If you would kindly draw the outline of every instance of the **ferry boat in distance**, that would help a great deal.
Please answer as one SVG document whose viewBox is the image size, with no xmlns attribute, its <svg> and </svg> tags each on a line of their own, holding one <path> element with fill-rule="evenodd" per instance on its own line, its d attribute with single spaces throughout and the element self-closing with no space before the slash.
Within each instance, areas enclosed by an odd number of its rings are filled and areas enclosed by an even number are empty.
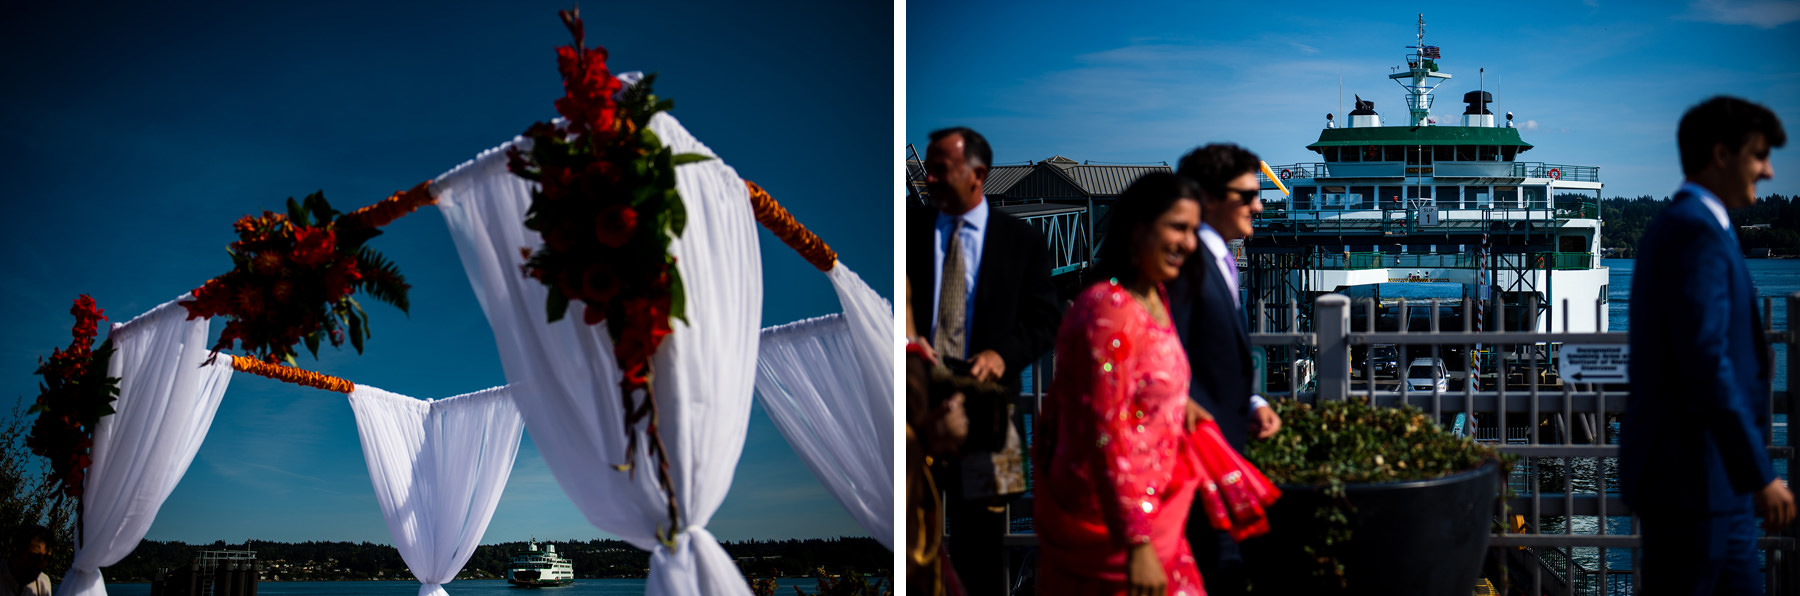
<svg viewBox="0 0 1800 596">
<path fill-rule="evenodd" d="M 1423 43 L 1425 20 L 1420 14 L 1416 45 L 1407 45 L 1402 66 L 1386 77 L 1401 85 L 1408 115 L 1396 121 L 1384 120 L 1371 100 L 1359 98 L 1346 119 L 1328 114 L 1317 140 L 1305 147 L 1322 161 L 1271 166 L 1267 175 L 1259 175 L 1265 191 L 1286 187 L 1292 195 L 1284 202 L 1278 193 L 1255 222 L 1255 235 L 1243 244 L 1245 305 L 1253 314 L 1259 301 L 1271 309 L 1284 309 L 1293 300 L 1305 321 L 1317 296 L 1375 284 L 1420 282 L 1462 285 L 1461 296 L 1447 296 L 1446 304 L 1473 300 L 1473 330 L 1563 332 L 1607 332 L 1607 268 L 1602 266 L 1599 167 L 1520 160 L 1533 146 L 1523 140 L 1509 111 L 1502 126 L 1488 108 L 1494 93 L 1480 88 L 1463 93 L 1461 116 L 1432 116 L 1433 89 L 1453 76 L 1440 70 L 1441 48 Z M 1291 320 L 1284 313 L 1270 312 L 1270 332 Z M 1399 321 L 1389 315 L 1380 326 L 1413 328 L 1419 321 Z M 1428 308 L 1418 308 L 1410 318 L 1430 315 Z M 1360 303 L 1352 317 L 1364 317 Z"/>
<path fill-rule="evenodd" d="M 541 552 L 534 538 L 529 544 L 527 551 L 516 555 L 511 559 L 507 573 L 507 582 L 516 587 L 550 587 L 571 585 L 574 580 L 571 562 L 557 554 L 553 545 L 546 544 Z"/>
</svg>

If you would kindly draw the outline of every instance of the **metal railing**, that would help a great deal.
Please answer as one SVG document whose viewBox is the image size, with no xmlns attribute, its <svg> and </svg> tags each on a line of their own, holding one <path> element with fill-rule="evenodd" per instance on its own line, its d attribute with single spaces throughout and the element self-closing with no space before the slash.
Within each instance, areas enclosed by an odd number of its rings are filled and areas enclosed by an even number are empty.
<svg viewBox="0 0 1800 596">
<path fill-rule="evenodd" d="M 1554 178 L 1560 180 L 1591 182 L 1599 182 L 1599 167 L 1565 164 L 1551 164 L 1543 162 L 1516 162 L 1512 162 L 1512 176 L 1519 178 Z M 1311 162 L 1269 166 L 1285 182 L 1292 180 L 1304 180 L 1330 177 L 1330 164 L 1325 162 Z M 1406 164 L 1397 161 L 1393 163 L 1397 175 L 1402 172 L 1411 175 L 1419 172 L 1400 169 L 1404 165 L 1416 170 L 1421 164 Z M 1471 163 L 1480 164 L 1493 163 L 1486 161 L 1447 161 L 1443 163 Z M 1269 183 L 1269 178 L 1258 172 L 1259 182 Z M 1341 162 L 1356 166 L 1359 162 Z M 1426 162 L 1425 167 L 1429 168 L 1432 164 Z"/>
<path fill-rule="evenodd" d="M 1313 403 L 1321 400 L 1368 399 L 1380 406 L 1412 405 L 1505 453 L 1519 456 L 1501 509 L 1493 512 L 1498 530 L 1490 540 L 1496 554 L 1511 548 L 1530 555 L 1530 563 L 1515 571 L 1526 578 L 1525 593 L 1627 595 L 1640 583 L 1638 521 L 1616 491 L 1618 420 L 1622 418 L 1628 394 L 1618 386 L 1578 382 L 1560 377 L 1556 357 L 1564 345 L 1627 344 L 1627 333 L 1569 332 L 1567 300 L 1556 310 L 1563 333 L 1474 331 L 1474 317 L 1461 315 L 1461 330 L 1443 330 L 1438 321 L 1445 308 L 1480 309 L 1494 329 L 1506 329 L 1507 304 L 1469 302 L 1396 303 L 1400 320 L 1410 320 L 1408 308 L 1429 308 L 1430 331 L 1376 331 L 1376 303 L 1366 300 L 1355 309 L 1348 297 L 1332 294 L 1317 299 L 1310 331 L 1304 331 L 1293 301 L 1280 308 L 1258 303 L 1251 308 L 1251 344 L 1268 355 L 1267 362 L 1290 362 L 1286 388 L 1268 388 L 1265 397 Z M 1353 347 L 1394 344 L 1405 363 L 1415 357 L 1443 358 L 1451 372 L 1450 390 L 1412 390 L 1399 378 L 1379 378 L 1370 359 L 1358 379 L 1351 376 Z M 1800 568 L 1795 527 L 1759 537 L 1768 594 L 1800 594 Z M 1020 421 L 1033 419 L 1049 379 L 1050 356 L 1031 368 L 1034 392 L 1019 398 Z M 1030 495 L 1012 505 L 1010 546 L 1036 546 L 1036 537 L 1030 534 Z M 1800 372 L 1800 335 L 1791 329 L 1764 329 L 1771 345 L 1786 344 L 1786 370 Z M 1776 416 L 1794 412 L 1791 376 L 1787 387 L 1770 390 L 1768 437 L 1775 438 Z M 1793 470 L 1797 452 L 1785 441 L 1767 447 L 1779 470 Z M 1800 312 L 1800 292 L 1784 298 L 1788 314 Z M 1775 321 L 1772 298 L 1763 298 L 1764 321 Z M 1296 373 L 1302 360 L 1316 377 L 1304 380 Z M 1541 312 L 1530 299 L 1519 312 Z M 1533 314 L 1521 328 L 1539 328 Z M 1278 371 L 1268 371 L 1264 379 L 1279 378 Z M 1596 316 L 1607 316 L 1603 304 Z M 1271 327 L 1293 330 L 1271 333 Z"/>
<path fill-rule="evenodd" d="M 1070 211 L 1039 215 L 1025 216 L 1021 219 L 1038 228 L 1048 242 L 1052 261 L 1052 276 L 1084 269 L 1089 265 L 1091 248 L 1088 211 L 1084 208 L 1079 211 Z"/>
<path fill-rule="evenodd" d="M 1586 166 L 1563 164 L 1550 164 L 1542 162 L 1514 162 L 1514 177 L 1551 178 L 1561 180 L 1591 182 L 1599 182 L 1598 166 Z"/>
</svg>

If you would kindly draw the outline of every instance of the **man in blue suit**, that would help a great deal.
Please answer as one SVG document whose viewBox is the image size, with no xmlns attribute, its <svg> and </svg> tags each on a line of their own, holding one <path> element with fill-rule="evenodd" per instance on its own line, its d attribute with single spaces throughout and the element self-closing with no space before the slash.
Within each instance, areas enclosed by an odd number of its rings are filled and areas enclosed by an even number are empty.
<svg viewBox="0 0 1800 596">
<path fill-rule="evenodd" d="M 1620 491 L 1641 520 L 1643 585 L 1640 594 L 1763 594 L 1764 586 L 1757 559 L 1755 517 L 1762 516 L 1767 530 L 1786 529 L 1794 519 L 1794 497 L 1775 474 L 1766 451 L 1771 362 L 1755 291 L 1726 211 L 1754 205 L 1756 182 L 1773 177 L 1769 149 L 1785 145 L 1785 133 L 1775 115 L 1763 106 L 1721 95 L 1688 110 L 1678 126 L 1678 141 L 1685 181 L 1669 206 L 1652 221 L 1641 239 L 1630 301 L 1630 395 L 1621 431 Z"/>
<path fill-rule="evenodd" d="M 1243 454 L 1248 438 L 1268 438 L 1280 429 L 1280 419 L 1262 398 L 1253 394 L 1253 369 L 1239 291 L 1236 260 L 1226 243 L 1253 235 L 1253 216 L 1262 211 L 1257 171 L 1261 162 L 1255 154 L 1234 144 L 1213 144 L 1195 149 L 1180 160 L 1177 173 L 1195 181 L 1201 188 L 1201 222 L 1197 251 L 1185 261 L 1180 276 L 1168 286 L 1171 318 L 1191 364 L 1190 397 L 1213 416 L 1228 444 Z M 1191 515 L 1186 533 L 1209 596 L 1229 596 L 1246 593 L 1243 559 L 1229 533 L 1214 531 L 1205 515 Z"/>
</svg>

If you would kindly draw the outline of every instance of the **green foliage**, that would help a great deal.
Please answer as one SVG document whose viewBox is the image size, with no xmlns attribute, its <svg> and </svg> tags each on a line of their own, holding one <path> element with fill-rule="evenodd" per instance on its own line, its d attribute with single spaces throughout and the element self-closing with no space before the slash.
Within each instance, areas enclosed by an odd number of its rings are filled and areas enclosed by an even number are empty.
<svg viewBox="0 0 1800 596">
<path fill-rule="evenodd" d="M 1469 438 L 1453 436 L 1426 413 L 1413 406 L 1376 407 L 1363 400 L 1334 401 L 1313 405 L 1284 400 L 1275 406 L 1287 431 L 1251 444 L 1248 457 L 1276 484 L 1340 485 L 1344 483 L 1388 482 L 1436 478 L 1478 467 L 1482 462 L 1498 457 L 1496 451 Z"/>
<path fill-rule="evenodd" d="M 408 293 L 410 286 L 395 264 L 387 260 L 379 253 L 365 246 L 358 248 L 356 255 L 356 266 L 361 278 L 356 286 L 375 299 L 393 306 L 410 315 Z"/>
<path fill-rule="evenodd" d="M 63 498 L 57 483 L 49 479 L 47 461 L 31 457 L 22 443 L 32 425 L 23 406 L 14 406 L 0 422 L 0 538 L 0 555 L 6 554 L 9 540 L 26 524 L 40 524 L 52 529 L 54 541 L 49 545 L 51 558 L 46 573 L 53 578 L 61 577 L 72 562 L 76 500 Z"/>
<path fill-rule="evenodd" d="M 1423 411 L 1413 406 L 1375 407 L 1365 399 L 1326 401 L 1316 405 L 1284 400 L 1274 405 L 1283 422 L 1283 431 L 1266 440 L 1252 442 L 1246 455 L 1275 484 L 1318 486 L 1332 503 L 1315 511 L 1314 516 L 1325 523 L 1326 531 L 1304 549 L 1317 564 L 1313 573 L 1342 588 L 1347 575 L 1338 553 L 1354 546 L 1350 518 L 1354 509 L 1347 497 L 1346 484 L 1396 482 L 1432 479 L 1473 469 L 1490 460 L 1510 461 L 1491 447 L 1452 434 Z"/>
<path fill-rule="evenodd" d="M 1778 254 L 1789 255 L 1800 254 L 1800 197 L 1772 194 L 1762 198 L 1753 206 L 1729 212 L 1734 226 L 1768 224 L 1768 229 L 1741 229 L 1738 234 L 1741 246 L 1745 250 L 1767 248 Z M 1639 240 L 1652 219 L 1671 203 L 1668 197 L 1659 199 L 1646 195 L 1631 199 L 1616 197 L 1601 201 L 1601 216 L 1605 223 L 1602 244 L 1603 248 L 1619 249 L 1630 253 L 1635 251 Z M 1558 195 L 1557 200 L 1560 207 L 1570 195 Z"/>
</svg>

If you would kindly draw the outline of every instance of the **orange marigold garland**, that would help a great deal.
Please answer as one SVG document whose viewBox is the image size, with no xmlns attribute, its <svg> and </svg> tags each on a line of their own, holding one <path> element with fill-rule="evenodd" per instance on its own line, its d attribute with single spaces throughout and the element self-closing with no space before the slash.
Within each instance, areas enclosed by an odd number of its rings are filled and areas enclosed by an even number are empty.
<svg viewBox="0 0 1800 596">
<path fill-rule="evenodd" d="M 75 300 L 70 312 L 77 320 L 72 330 L 73 340 L 67 350 L 54 349 L 48 361 L 41 359 L 36 373 L 44 377 L 36 402 L 28 411 L 39 414 L 25 443 L 32 452 L 48 459 L 51 466 L 48 479 L 59 484 L 64 496 L 78 498 L 82 496 L 86 470 L 90 465 L 95 427 L 101 418 L 115 412 L 112 403 L 117 399 L 119 378 L 106 376 L 113 348 L 110 338 L 97 348 L 92 348 L 98 329 L 98 322 L 106 318 L 90 296 L 82 295 Z"/>
<path fill-rule="evenodd" d="M 672 331 L 672 319 L 686 320 L 684 286 L 668 246 L 686 227 L 686 211 L 676 187 L 675 166 L 711 159 L 701 154 L 673 154 L 648 127 L 652 116 L 673 106 L 672 99 L 659 99 L 651 92 L 655 74 L 648 75 L 628 89 L 607 69 L 605 48 L 585 48 L 583 25 L 577 10 L 558 12 L 573 38 L 573 45 L 557 47 L 558 65 L 566 93 L 554 103 L 566 124 L 535 123 L 522 134 L 531 141 L 531 150 L 508 149 L 508 170 L 537 184 L 524 224 L 542 235 L 545 244 L 535 250 L 524 248 L 523 274 L 548 286 L 547 321 L 561 320 L 573 300 L 585 303 L 584 322 L 590 325 L 605 322 L 623 378 L 620 383 L 628 440 L 627 463 L 633 458 L 639 441 L 633 426 L 645 420 L 650 452 L 659 462 L 659 476 L 669 497 L 671 533 L 679 527 L 672 487 L 657 425 L 652 356 Z"/>
<path fill-rule="evenodd" d="M 316 358 L 319 345 L 326 341 L 338 347 L 347 339 L 360 354 L 370 333 L 367 314 L 352 296 L 358 288 L 378 300 L 408 311 L 408 283 L 393 264 L 363 244 L 381 233 L 378 227 L 418 207 L 418 195 L 429 198 L 422 185 L 371 207 L 344 215 L 331 208 L 321 193 L 312 193 L 301 202 L 289 197 L 286 215 L 265 211 L 261 216 L 246 215 L 233 225 L 240 239 L 229 246 L 235 268 L 193 291 L 195 300 L 182 303 L 191 318 L 217 316 L 229 317 L 213 350 L 228 350 L 236 343 L 265 361 L 294 363 L 296 344 L 303 342 Z"/>
</svg>

